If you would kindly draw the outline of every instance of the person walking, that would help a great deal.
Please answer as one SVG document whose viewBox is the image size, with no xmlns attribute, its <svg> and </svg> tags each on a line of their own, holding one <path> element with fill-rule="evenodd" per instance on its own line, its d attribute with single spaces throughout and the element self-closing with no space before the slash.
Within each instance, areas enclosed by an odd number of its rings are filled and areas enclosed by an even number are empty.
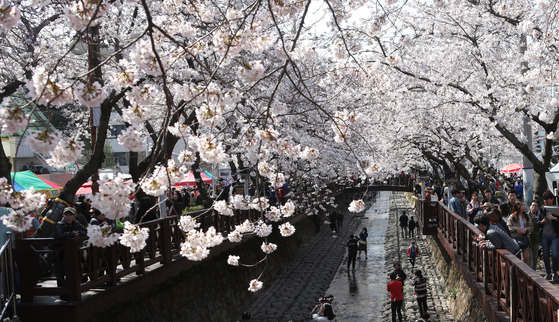
<svg viewBox="0 0 559 322">
<path fill-rule="evenodd" d="M 407 237 L 408 221 L 409 219 L 404 210 L 399 218 L 399 223 L 401 230 L 402 234 L 402 238 L 409 238 Z"/>
<path fill-rule="evenodd" d="M 416 245 L 414 240 L 413 240 L 407 250 L 407 254 L 409 258 L 411 265 L 413 270 L 415 266 L 415 261 L 418 254 L 419 256 L 419 250 Z"/>
<path fill-rule="evenodd" d="M 355 265 L 358 249 L 358 241 L 355 235 L 350 235 L 350 238 L 348 242 L 347 241 L 348 255 L 347 268 L 349 272 L 350 266 L 351 262 L 353 271 L 355 269 Z"/>
<path fill-rule="evenodd" d="M 403 270 L 402 271 L 400 263 L 397 262 L 393 264 L 394 269 L 393 273 L 397 274 L 397 275 L 402 283 L 404 283 L 407 278 L 407 276 Z"/>
<path fill-rule="evenodd" d="M 426 279 L 423 275 L 421 270 L 415 270 L 415 275 L 411 281 L 411 283 L 414 287 L 414 291 L 416 299 L 417 300 L 420 314 L 423 317 L 425 313 L 427 313 L 428 308 L 427 307 L 427 283 Z"/>
<path fill-rule="evenodd" d="M 511 215 L 507 221 L 507 225 L 511 233 L 511 237 L 515 239 L 518 243 L 522 251 L 522 259 L 526 264 L 530 265 L 530 243 L 529 236 L 533 229 L 532 221 L 525 212 L 525 205 L 523 201 L 517 200 L 513 206 L 513 209 Z"/>
<path fill-rule="evenodd" d="M 390 274 L 391 281 L 387 285 L 387 291 L 390 292 L 391 309 L 392 319 L 393 322 L 396 322 L 396 314 L 398 317 L 398 322 L 402 322 L 402 311 L 403 297 L 402 293 L 403 289 L 403 284 L 398 275 L 394 272 Z"/>
<path fill-rule="evenodd" d="M 415 230 L 418 226 L 418 225 L 417 221 L 415 221 L 413 216 L 411 216 L 408 225 L 408 234 L 409 238 L 414 238 L 415 236 Z"/>
<path fill-rule="evenodd" d="M 559 267 L 559 218 L 544 208 L 540 212 L 538 224 L 541 226 L 541 238 L 543 254 L 543 259 L 546 273 L 545 278 L 549 280 L 552 279 L 555 281 L 559 280 L 559 276 L 556 274 Z M 545 191 L 542 197 L 545 206 L 553 206 L 554 195 L 549 191 Z M 550 254 L 552 261 L 552 265 L 550 265 Z"/>
<path fill-rule="evenodd" d="M 361 256 L 361 252 L 364 251 L 366 257 L 364 258 L 367 258 L 367 241 L 368 233 L 367 228 L 363 227 L 362 231 L 359 234 L 359 257 Z"/>
<path fill-rule="evenodd" d="M 536 270 L 538 264 L 539 256 L 539 250 L 541 246 L 541 228 L 538 223 L 538 219 L 540 212 L 540 204 L 534 200 L 530 206 L 530 210 L 528 216 L 532 219 L 533 228 L 532 232 L 529 237 L 530 237 L 530 248 L 531 252 L 530 257 L 531 262 L 530 265 L 532 269 Z"/>
</svg>

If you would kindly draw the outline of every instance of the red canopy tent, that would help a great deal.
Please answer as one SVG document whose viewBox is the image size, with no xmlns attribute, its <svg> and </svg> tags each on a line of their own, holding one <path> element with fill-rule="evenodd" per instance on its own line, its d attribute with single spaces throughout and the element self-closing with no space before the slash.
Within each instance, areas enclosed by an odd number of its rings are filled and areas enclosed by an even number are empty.
<svg viewBox="0 0 559 322">
<path fill-rule="evenodd" d="M 523 164 L 513 163 L 508 165 L 507 165 L 500 170 L 503 173 L 519 173 L 523 168 Z"/>
<path fill-rule="evenodd" d="M 182 180 L 178 183 L 174 185 L 177 186 L 185 186 L 187 185 L 192 186 L 196 185 L 196 183 L 193 172 L 191 170 L 187 175 L 185 179 Z M 202 179 L 204 183 L 208 184 L 212 182 L 212 178 L 211 178 L 204 173 L 200 173 L 201 179 Z"/>
</svg>

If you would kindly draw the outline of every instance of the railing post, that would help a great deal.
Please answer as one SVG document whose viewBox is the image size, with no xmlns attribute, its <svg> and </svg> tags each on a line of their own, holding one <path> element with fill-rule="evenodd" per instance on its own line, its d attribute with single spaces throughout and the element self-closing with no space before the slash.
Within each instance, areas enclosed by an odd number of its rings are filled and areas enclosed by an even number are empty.
<svg viewBox="0 0 559 322">
<path fill-rule="evenodd" d="M 18 259 L 18 267 L 20 274 L 21 292 L 21 296 L 22 302 L 33 302 L 34 275 L 34 271 L 33 269 L 35 265 L 33 264 L 34 254 L 28 241 L 22 241 L 17 244 L 16 250 Z"/>
<path fill-rule="evenodd" d="M 65 265 L 66 277 L 66 282 L 65 284 L 68 291 L 68 295 L 70 300 L 81 301 L 81 292 L 80 288 L 81 278 L 81 273 L 79 255 L 79 245 L 82 239 L 76 238 L 64 240 L 63 245 L 63 249 L 64 263 L 60 264 Z"/>
<path fill-rule="evenodd" d="M 13 244 L 12 246 L 11 232 L 7 232 L 9 241 L 8 246 L 10 246 L 6 249 L 7 253 L 8 260 L 9 278 L 9 285 L 10 291 L 8 295 L 9 296 L 9 300 L 12 301 L 13 318 L 17 320 L 16 301 L 16 291 L 15 284 L 14 267 L 12 249 Z"/>
<path fill-rule="evenodd" d="M 162 249 L 160 250 L 162 257 L 161 263 L 163 264 L 171 262 L 172 258 L 172 230 L 168 218 L 164 218 L 160 223 L 160 234 L 159 236 L 160 240 L 160 244 Z"/>
<path fill-rule="evenodd" d="M 453 230 L 454 229 L 453 235 L 455 236 L 452 236 L 453 241 L 452 246 L 454 246 L 456 249 L 456 251 L 459 255 L 460 253 L 460 249 L 458 246 L 458 220 L 454 220 Z"/>
<path fill-rule="evenodd" d="M 467 245 L 466 247 L 467 253 L 466 251 L 467 260 L 467 264 L 469 269 L 471 269 L 472 247 L 473 248 L 472 244 L 472 240 L 470 231 L 467 231 L 466 234 L 467 235 L 466 240 Z M 477 280 L 477 277 L 476 278 Z"/>
<path fill-rule="evenodd" d="M 116 275 L 117 271 L 118 261 L 118 254 L 117 247 L 121 247 L 119 243 L 116 243 L 111 246 L 106 248 L 108 261 L 107 266 L 108 273 L 111 278 L 110 282 L 109 282 L 112 286 L 116 285 L 118 279 Z"/>
<path fill-rule="evenodd" d="M 518 295 L 518 291 L 516 287 L 515 278 L 515 274 L 514 265 L 511 264 L 509 268 L 509 291 L 510 295 L 509 302 L 510 300 L 509 307 L 509 311 L 510 321 L 516 321 L 517 319 L 517 312 L 518 312 L 515 307 L 517 302 Z"/>
<path fill-rule="evenodd" d="M 484 289 L 486 294 L 490 294 L 489 293 L 487 282 L 487 263 L 486 265 L 487 259 L 487 250 L 481 249 L 482 255 L 482 274 Z"/>
</svg>

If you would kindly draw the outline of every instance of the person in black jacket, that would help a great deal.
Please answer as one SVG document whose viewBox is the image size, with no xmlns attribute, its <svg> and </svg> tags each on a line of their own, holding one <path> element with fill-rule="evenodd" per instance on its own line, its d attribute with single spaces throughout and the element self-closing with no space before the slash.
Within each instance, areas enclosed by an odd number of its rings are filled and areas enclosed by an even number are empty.
<svg viewBox="0 0 559 322">
<path fill-rule="evenodd" d="M 75 220 L 76 219 L 77 211 L 71 207 L 66 207 L 63 212 L 63 219 L 56 224 L 54 234 L 54 239 L 59 240 L 69 239 L 77 237 L 86 236 L 87 234 L 87 230 L 80 223 Z M 64 252 L 60 251 L 59 260 L 55 262 L 56 270 L 58 271 L 57 278 L 57 287 L 64 287 L 66 283 L 65 280 L 66 270 L 64 258 Z M 62 301 L 68 298 L 65 296 L 61 296 Z"/>
<path fill-rule="evenodd" d="M 355 265 L 358 249 L 358 240 L 355 235 L 350 235 L 350 239 L 347 243 L 348 251 L 348 258 L 347 267 L 349 272 L 350 264 L 353 263 L 353 268 L 352 266 L 353 271 L 355 269 Z"/>
<path fill-rule="evenodd" d="M 396 264 L 395 262 L 393 266 L 394 268 L 393 274 L 394 273 L 401 278 L 399 279 L 403 285 L 407 277 L 406 273 L 401 269 L 401 267 L 400 263 L 397 262 Z"/>
<path fill-rule="evenodd" d="M 401 229 L 402 234 L 402 238 L 408 238 L 408 220 L 409 222 L 408 216 L 407 216 L 405 211 L 403 211 L 401 216 L 399 218 L 399 225 Z"/>
<path fill-rule="evenodd" d="M 413 216 L 411 216 L 409 221 L 408 224 L 409 235 L 408 233 L 409 238 L 414 238 L 415 236 L 415 230 L 418 226 L 418 225 L 417 221 L 415 221 Z"/>
<path fill-rule="evenodd" d="M 75 220 L 77 215 L 77 211 L 72 207 L 68 207 L 64 209 L 63 215 L 63 219 L 57 223 L 55 227 L 54 238 L 59 240 L 83 236 L 87 236 L 87 230 L 79 222 Z"/>
</svg>

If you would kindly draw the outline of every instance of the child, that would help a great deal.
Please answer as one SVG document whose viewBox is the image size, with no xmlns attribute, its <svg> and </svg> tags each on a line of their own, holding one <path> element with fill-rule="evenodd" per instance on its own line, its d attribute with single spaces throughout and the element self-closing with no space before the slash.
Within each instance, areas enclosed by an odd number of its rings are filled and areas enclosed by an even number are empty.
<svg viewBox="0 0 559 322">
<path fill-rule="evenodd" d="M 409 257 L 409 259 L 413 269 L 415 265 L 415 260 L 416 258 L 418 254 L 419 256 L 419 249 L 416 247 L 415 242 L 416 241 L 412 241 L 411 244 L 407 250 L 407 254 Z"/>
<path fill-rule="evenodd" d="M 392 322 L 396 322 L 396 313 L 398 316 L 398 322 L 402 322 L 402 312 L 401 312 L 403 300 L 402 289 L 403 291 L 403 285 L 399 278 L 399 276 L 394 272 L 390 274 L 391 282 L 387 286 L 387 291 L 389 291 L 391 295 L 391 304 Z"/>
</svg>

